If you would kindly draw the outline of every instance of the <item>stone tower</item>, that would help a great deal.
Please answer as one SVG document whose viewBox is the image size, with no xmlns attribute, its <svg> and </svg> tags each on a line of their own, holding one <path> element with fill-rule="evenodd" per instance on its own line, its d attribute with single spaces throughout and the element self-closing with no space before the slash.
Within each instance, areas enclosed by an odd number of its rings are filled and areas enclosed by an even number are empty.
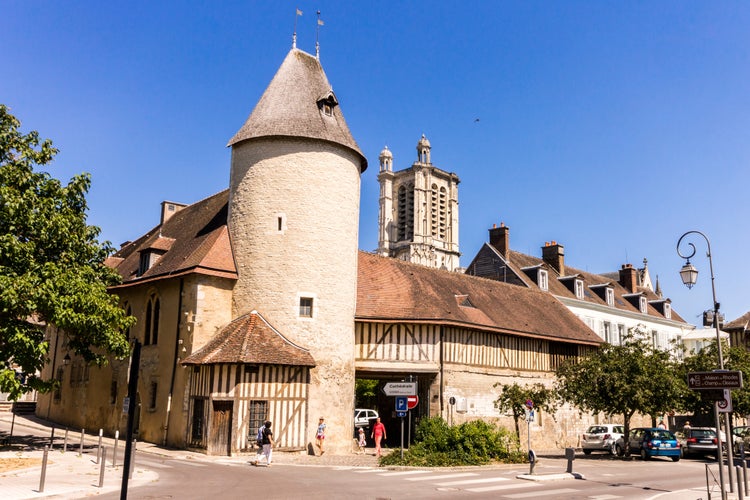
<svg viewBox="0 0 750 500">
<path fill-rule="evenodd" d="M 379 232 L 379 254 L 425 265 L 452 271 L 459 268 L 458 221 L 458 188 L 459 180 L 456 174 L 443 171 L 431 164 L 431 145 L 423 134 L 417 145 L 418 158 L 409 169 L 393 172 L 393 156 L 386 146 L 380 154 L 380 169 L 378 177 L 380 185 Z"/>
<path fill-rule="evenodd" d="M 233 313 L 235 317 L 255 309 L 290 340 L 310 350 L 316 364 L 311 373 L 308 414 L 304 416 L 309 441 L 313 441 L 318 418 L 323 415 L 336 431 L 327 442 L 331 450 L 349 451 L 352 434 L 355 372 L 353 362 L 360 189 L 360 174 L 367 168 L 367 162 L 349 131 L 337 99 L 317 58 L 293 47 L 247 120 L 229 143 L 232 149 L 228 225 L 239 278 L 233 291 Z"/>
</svg>

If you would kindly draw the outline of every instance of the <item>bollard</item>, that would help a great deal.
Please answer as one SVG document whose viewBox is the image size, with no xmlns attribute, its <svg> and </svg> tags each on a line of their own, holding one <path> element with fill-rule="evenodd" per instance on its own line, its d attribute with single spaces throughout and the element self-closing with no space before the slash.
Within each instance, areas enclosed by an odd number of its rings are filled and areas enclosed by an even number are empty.
<svg viewBox="0 0 750 500">
<path fill-rule="evenodd" d="M 742 483 L 741 471 L 740 466 L 735 466 L 737 481 L 737 486 L 738 496 L 739 500 L 744 500 L 744 489 Z"/>
<path fill-rule="evenodd" d="M 38 492 L 42 493 L 44 490 L 46 476 L 46 472 L 47 462 L 48 456 L 49 446 L 45 445 L 43 454 L 42 467 L 39 487 Z"/>
<path fill-rule="evenodd" d="M 529 475 L 533 475 L 534 474 L 534 470 L 536 463 L 536 455 L 534 451 L 533 450 L 529 450 L 528 454 L 529 462 L 530 466 Z"/>
<path fill-rule="evenodd" d="M 97 451 L 96 464 L 100 464 L 100 458 L 102 447 L 103 429 L 99 428 L 99 435 L 98 446 Z"/>
<path fill-rule="evenodd" d="M 106 448 L 102 448 L 102 457 L 100 470 L 99 483 L 99 488 L 103 487 L 105 469 L 106 461 Z"/>
<path fill-rule="evenodd" d="M 566 472 L 570 474 L 574 473 L 573 472 L 573 461 L 575 458 L 575 449 L 573 448 L 567 447 L 569 448 L 565 448 L 565 457 L 567 461 L 567 468 Z"/>
<path fill-rule="evenodd" d="M 68 439 L 69 429 L 67 428 L 65 429 L 64 440 L 63 452 L 64 454 L 67 450 Z"/>
<path fill-rule="evenodd" d="M 128 473 L 128 478 L 131 480 L 134 467 L 135 460 L 136 454 L 136 443 L 137 443 L 136 439 L 133 439 L 132 444 L 131 456 L 130 465 Z"/>
<path fill-rule="evenodd" d="M 80 440 L 79 455 L 77 456 L 81 457 L 83 452 L 84 440 L 85 429 L 84 430 L 82 427 Z"/>
<path fill-rule="evenodd" d="M 119 430 L 115 430 L 115 437 L 113 453 L 112 466 L 116 467 L 117 452 L 119 437 Z"/>
<path fill-rule="evenodd" d="M 51 429 L 50 441 L 49 445 L 51 450 L 54 446 L 54 440 L 55 428 L 53 425 Z"/>
</svg>

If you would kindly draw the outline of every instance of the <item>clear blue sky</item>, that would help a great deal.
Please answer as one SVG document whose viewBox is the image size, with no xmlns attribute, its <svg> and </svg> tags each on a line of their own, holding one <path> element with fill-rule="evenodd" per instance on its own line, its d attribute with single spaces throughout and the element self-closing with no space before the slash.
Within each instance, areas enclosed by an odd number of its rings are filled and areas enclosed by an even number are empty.
<svg viewBox="0 0 750 500">
<path fill-rule="evenodd" d="M 747 294 L 750 205 L 748 199 L 750 147 L 750 3 L 662 1 L 518 2 L 208 2 L 204 1 L 160 2 L 28 2 L 0 0 L 0 102 L 9 105 L 26 131 L 36 129 L 62 150 L 49 172 L 64 180 L 84 170 L 93 173 L 89 218 L 114 245 L 137 237 L 158 223 L 160 201 L 195 202 L 228 186 L 230 153 L 225 144 L 242 125 L 291 46 L 295 6 L 304 12 L 298 23 L 298 48 L 315 53 L 316 9 L 322 11 L 321 60 L 353 134 L 371 165 L 362 177 L 360 247 L 368 251 L 377 248 L 378 154 L 386 143 L 394 154 L 396 169 L 407 168 L 416 158 L 415 144 L 423 132 L 431 140 L 433 164 L 460 176 L 460 246 L 466 266 L 487 238 L 487 228 L 502 221 L 511 227 L 511 247 L 538 256 L 545 241 L 556 240 L 565 246 L 567 264 L 594 272 L 614 271 L 627 261 L 640 266 L 645 256 L 676 311 L 695 324 L 701 311 L 712 307 L 709 268 L 703 241 L 694 262 L 701 272 L 698 285 L 688 292 L 676 275 L 683 262 L 674 251 L 678 237 L 689 229 L 703 230 L 711 239 L 718 298 L 729 321 L 750 310 Z"/>
</svg>

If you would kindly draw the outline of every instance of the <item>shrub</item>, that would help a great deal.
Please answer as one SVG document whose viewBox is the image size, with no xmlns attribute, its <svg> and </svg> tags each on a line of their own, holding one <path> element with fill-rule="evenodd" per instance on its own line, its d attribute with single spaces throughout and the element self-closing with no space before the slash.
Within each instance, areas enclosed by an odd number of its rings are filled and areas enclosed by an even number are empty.
<svg viewBox="0 0 750 500">
<path fill-rule="evenodd" d="M 520 463 L 526 460 L 525 454 L 521 451 L 511 433 L 503 428 L 499 428 L 481 420 L 472 421 L 451 427 L 440 417 L 421 419 L 415 433 L 415 444 L 405 451 L 403 461 L 399 452 L 394 452 L 381 458 L 380 465 L 442 466 L 481 465 L 496 461 L 511 463 Z"/>
</svg>

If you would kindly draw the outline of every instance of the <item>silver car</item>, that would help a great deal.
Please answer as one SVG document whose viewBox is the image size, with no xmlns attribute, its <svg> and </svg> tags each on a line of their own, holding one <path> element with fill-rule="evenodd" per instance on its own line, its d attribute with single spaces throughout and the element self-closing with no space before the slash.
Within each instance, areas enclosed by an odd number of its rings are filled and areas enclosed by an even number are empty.
<svg viewBox="0 0 750 500">
<path fill-rule="evenodd" d="M 590 426 L 586 432 L 582 436 L 581 444 L 584 454 L 589 455 L 593 451 L 606 451 L 613 455 L 616 454 L 616 442 L 623 437 L 624 431 L 624 426 L 619 424 L 600 424 Z"/>
</svg>

